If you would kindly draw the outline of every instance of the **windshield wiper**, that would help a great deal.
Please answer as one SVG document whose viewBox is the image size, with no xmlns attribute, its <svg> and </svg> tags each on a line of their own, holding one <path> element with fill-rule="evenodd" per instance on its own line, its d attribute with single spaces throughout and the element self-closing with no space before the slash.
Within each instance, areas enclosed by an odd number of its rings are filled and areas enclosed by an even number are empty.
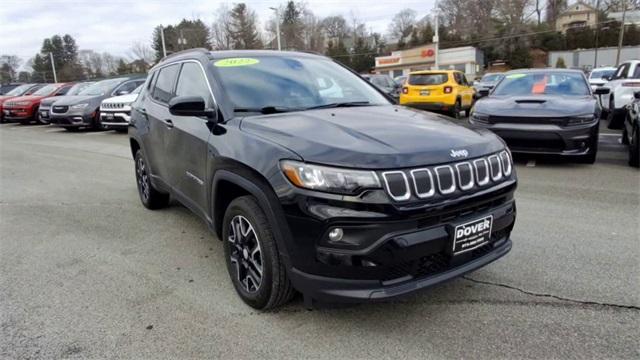
<svg viewBox="0 0 640 360">
<path fill-rule="evenodd" d="M 345 107 L 349 107 L 368 106 L 372 104 L 368 101 L 353 101 L 351 102 L 339 102 L 320 105 L 307 108 L 306 107 L 307 110 L 318 109 L 332 108 Z"/>
<path fill-rule="evenodd" d="M 259 113 L 264 114 L 269 114 L 282 113 L 301 110 L 292 108 L 276 106 L 264 106 L 266 107 L 258 108 L 235 108 L 233 112 Z"/>
</svg>

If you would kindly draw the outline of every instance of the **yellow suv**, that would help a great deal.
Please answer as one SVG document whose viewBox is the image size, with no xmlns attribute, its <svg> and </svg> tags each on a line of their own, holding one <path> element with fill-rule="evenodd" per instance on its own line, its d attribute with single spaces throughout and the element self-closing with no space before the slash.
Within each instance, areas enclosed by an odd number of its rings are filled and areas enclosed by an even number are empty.
<svg viewBox="0 0 640 360">
<path fill-rule="evenodd" d="M 431 70 L 427 71 L 418 71 L 410 73 L 403 87 L 400 97 L 400 104 L 424 110 L 439 111 L 448 112 L 453 118 L 459 118 L 460 111 L 464 110 L 467 117 L 473 104 L 475 91 L 462 72 L 454 70 Z"/>
</svg>

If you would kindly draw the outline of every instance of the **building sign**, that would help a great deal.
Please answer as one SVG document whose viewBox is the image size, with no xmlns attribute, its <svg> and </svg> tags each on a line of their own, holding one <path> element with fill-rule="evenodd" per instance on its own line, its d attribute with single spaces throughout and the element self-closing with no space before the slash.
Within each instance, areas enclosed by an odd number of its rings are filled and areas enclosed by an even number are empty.
<svg viewBox="0 0 640 360">
<path fill-rule="evenodd" d="M 435 60 L 435 46 L 431 44 L 424 46 L 405 50 L 395 51 L 389 56 L 379 57 L 376 58 L 376 67 L 391 67 L 399 65 L 424 65 L 427 63 L 433 63 Z"/>
<path fill-rule="evenodd" d="M 376 58 L 376 66 L 392 65 L 399 64 L 400 62 L 400 58 L 398 57 L 378 57 L 380 58 Z"/>
</svg>

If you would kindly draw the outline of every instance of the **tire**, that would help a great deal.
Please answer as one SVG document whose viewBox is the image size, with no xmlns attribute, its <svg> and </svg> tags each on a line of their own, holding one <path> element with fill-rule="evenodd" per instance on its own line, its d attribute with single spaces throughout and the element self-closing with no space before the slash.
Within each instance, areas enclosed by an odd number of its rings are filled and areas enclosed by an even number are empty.
<svg viewBox="0 0 640 360">
<path fill-rule="evenodd" d="M 465 110 L 465 117 L 468 118 L 470 117 L 470 114 L 471 108 L 469 108 Z"/>
<path fill-rule="evenodd" d="M 65 130 L 69 132 L 78 132 L 79 128 L 75 127 L 64 127 Z"/>
<path fill-rule="evenodd" d="M 254 196 L 242 196 L 233 200 L 226 209 L 223 224 L 222 237 L 225 257 L 230 278 L 237 293 L 244 302 L 255 309 L 266 310 L 277 308 L 290 300 L 295 292 L 288 278 L 287 270 L 281 260 L 275 239 L 269 221 Z"/>
<path fill-rule="evenodd" d="M 159 209 L 167 206 L 169 202 L 170 198 L 169 194 L 162 193 L 155 188 L 151 182 L 147 162 L 140 148 L 135 155 L 136 182 L 141 202 L 147 208 L 153 210 Z"/>
<path fill-rule="evenodd" d="M 120 128 L 116 128 L 115 131 L 119 133 L 128 133 L 128 128 L 123 128 L 125 129 Z"/>
<path fill-rule="evenodd" d="M 91 126 L 93 130 L 98 131 L 102 131 L 106 130 L 106 128 L 101 122 L 98 111 L 96 111 L 96 115 L 93 120 L 92 126 Z"/>
<path fill-rule="evenodd" d="M 629 140 L 628 133 L 626 127 L 627 126 L 623 126 L 622 136 L 621 139 L 621 143 L 624 145 L 629 145 Z"/>
<path fill-rule="evenodd" d="M 609 122 L 608 124 L 608 128 L 611 129 L 619 129 L 623 126 L 623 122 L 624 118 L 621 114 L 615 112 L 614 102 L 613 98 L 610 98 L 608 115 L 607 116 Z"/>
<path fill-rule="evenodd" d="M 629 165 L 636 168 L 640 167 L 640 130 L 637 125 L 633 129 L 632 137 L 630 143 L 628 147 L 629 153 Z"/>
<path fill-rule="evenodd" d="M 457 99 L 453 109 L 451 110 L 450 115 L 452 117 L 455 119 L 460 119 L 460 115 L 461 107 L 460 99 Z"/>
</svg>

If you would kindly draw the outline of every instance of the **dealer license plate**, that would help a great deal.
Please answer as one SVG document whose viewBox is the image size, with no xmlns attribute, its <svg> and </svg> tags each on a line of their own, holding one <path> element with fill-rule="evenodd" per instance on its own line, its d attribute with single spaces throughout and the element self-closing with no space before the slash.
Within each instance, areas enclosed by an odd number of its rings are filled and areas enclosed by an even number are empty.
<svg viewBox="0 0 640 360">
<path fill-rule="evenodd" d="M 491 215 L 455 226 L 453 244 L 453 254 L 456 255 L 472 250 L 488 243 L 489 242 L 492 228 L 493 216 Z"/>
</svg>

